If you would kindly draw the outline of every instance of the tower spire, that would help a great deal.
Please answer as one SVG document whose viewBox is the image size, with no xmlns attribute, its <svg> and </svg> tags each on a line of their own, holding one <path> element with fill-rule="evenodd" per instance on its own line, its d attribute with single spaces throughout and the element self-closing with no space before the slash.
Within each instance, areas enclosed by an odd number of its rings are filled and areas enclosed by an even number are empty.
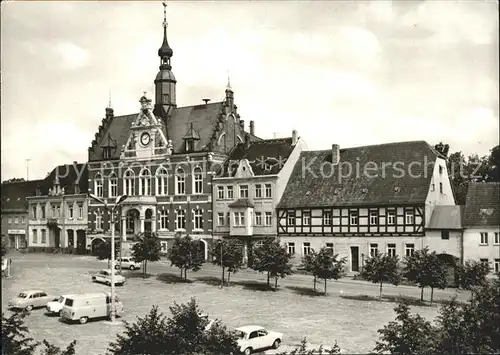
<svg viewBox="0 0 500 355">
<path fill-rule="evenodd" d="M 161 60 L 160 70 L 161 69 L 166 69 L 171 70 L 170 59 L 173 55 L 173 51 L 171 47 L 169 46 L 167 36 L 167 27 L 168 25 L 166 15 L 166 10 L 167 6 L 166 2 L 163 2 L 162 4 L 164 8 L 164 13 L 163 28 L 164 32 L 163 37 L 163 41 L 162 45 L 158 51 L 158 55 L 160 56 Z"/>
<path fill-rule="evenodd" d="M 109 95 L 108 108 L 112 108 L 111 97 L 111 90 L 109 90 Z"/>
</svg>

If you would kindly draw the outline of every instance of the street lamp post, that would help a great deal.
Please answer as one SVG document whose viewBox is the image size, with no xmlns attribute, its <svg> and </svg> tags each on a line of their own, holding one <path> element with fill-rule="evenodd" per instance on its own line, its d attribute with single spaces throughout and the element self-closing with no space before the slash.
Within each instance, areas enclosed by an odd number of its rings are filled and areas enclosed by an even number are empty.
<svg viewBox="0 0 500 355">
<path fill-rule="evenodd" d="M 116 314 L 115 305 L 115 249 L 115 234 L 114 213 L 117 208 L 125 201 L 128 196 L 124 195 L 119 196 L 116 198 L 114 206 L 111 208 L 109 208 L 107 203 L 102 199 L 90 193 L 89 196 L 96 201 L 103 204 L 106 211 L 110 213 L 111 233 L 111 304 L 110 319 L 111 323 L 114 323 Z"/>
</svg>

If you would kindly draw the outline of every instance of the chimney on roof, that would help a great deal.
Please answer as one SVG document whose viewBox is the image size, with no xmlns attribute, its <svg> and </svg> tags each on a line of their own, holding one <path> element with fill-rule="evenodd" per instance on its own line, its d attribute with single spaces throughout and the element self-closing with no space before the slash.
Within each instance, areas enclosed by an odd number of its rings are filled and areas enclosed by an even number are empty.
<svg viewBox="0 0 500 355">
<path fill-rule="evenodd" d="M 239 120 L 240 127 L 243 132 L 244 129 L 244 120 L 239 119 L 241 120 Z"/>
<path fill-rule="evenodd" d="M 254 121 L 252 120 L 250 120 L 249 126 L 250 134 L 254 136 L 255 134 L 255 128 Z"/>
<path fill-rule="evenodd" d="M 249 133 L 245 133 L 244 139 L 245 149 L 248 149 L 250 146 L 250 135 Z"/>
<path fill-rule="evenodd" d="M 334 165 L 338 165 L 340 160 L 340 148 L 338 144 L 332 144 L 332 164 Z"/>
<path fill-rule="evenodd" d="M 212 100 L 208 98 L 205 98 L 201 100 L 205 102 L 205 105 L 209 104 L 207 103 L 211 101 Z"/>
<path fill-rule="evenodd" d="M 292 145 L 296 145 L 298 141 L 298 134 L 297 130 L 292 130 Z"/>
</svg>

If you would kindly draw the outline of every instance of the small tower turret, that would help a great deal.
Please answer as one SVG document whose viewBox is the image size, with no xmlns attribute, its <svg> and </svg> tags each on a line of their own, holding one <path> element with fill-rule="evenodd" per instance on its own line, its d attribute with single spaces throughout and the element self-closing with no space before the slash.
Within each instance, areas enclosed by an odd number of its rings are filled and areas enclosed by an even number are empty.
<svg viewBox="0 0 500 355">
<path fill-rule="evenodd" d="M 155 104 L 154 113 L 157 115 L 167 119 L 171 113 L 172 109 L 176 107 L 176 80 L 172 71 L 171 58 L 173 55 L 173 51 L 168 42 L 167 35 L 167 27 L 168 25 L 166 17 L 166 10 L 167 4 L 163 1 L 164 10 L 163 33 L 163 42 L 158 51 L 158 55 L 160 58 L 160 62 L 159 71 L 155 79 Z"/>
</svg>

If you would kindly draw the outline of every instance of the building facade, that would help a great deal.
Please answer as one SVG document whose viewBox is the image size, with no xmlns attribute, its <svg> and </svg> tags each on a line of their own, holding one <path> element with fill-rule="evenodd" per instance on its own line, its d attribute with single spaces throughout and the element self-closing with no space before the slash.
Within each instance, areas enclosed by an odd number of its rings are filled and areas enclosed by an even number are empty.
<svg viewBox="0 0 500 355">
<path fill-rule="evenodd" d="M 463 238 L 464 260 L 473 260 L 485 262 L 490 266 L 492 272 L 500 272 L 500 183 L 496 182 L 494 183 L 470 183 L 468 189 L 463 223 L 464 233 Z"/>
<path fill-rule="evenodd" d="M 238 144 L 229 155 L 222 168 L 213 179 L 213 187 L 214 235 L 220 237 L 239 238 L 242 242 L 244 259 L 247 260 L 251 243 L 258 243 L 263 237 L 276 236 L 277 223 L 276 214 L 276 206 L 280 200 L 293 168 L 305 146 L 303 142 L 294 130 L 290 138 L 264 140 L 252 142 L 248 139 L 243 143 Z"/>
<path fill-rule="evenodd" d="M 30 251 L 43 251 L 48 252 L 59 250 L 64 252 L 84 254 L 88 251 L 91 242 L 86 238 L 88 199 L 87 195 L 88 185 L 88 174 L 86 164 L 75 163 L 58 166 L 39 184 L 36 195 L 27 198 L 28 204 L 28 245 Z"/>
<path fill-rule="evenodd" d="M 42 180 L 33 180 L 29 181 L 4 182 L 1 186 L 1 200 L 2 236 L 7 242 L 8 248 L 23 249 L 28 246 L 28 207 L 26 199 L 27 197 L 35 194 L 38 186 Z"/>
<path fill-rule="evenodd" d="M 315 250 L 325 247 L 332 248 L 335 254 L 348 259 L 347 272 L 354 273 L 361 271 L 366 258 L 377 253 L 385 253 L 402 257 L 428 245 L 426 237 L 426 230 L 436 206 L 456 204 L 447 172 L 445 158 L 425 142 L 415 141 L 341 149 L 335 143 L 330 150 L 303 152 L 293 171 L 277 209 L 278 217 L 278 235 L 295 257 L 293 262 L 300 263 L 302 257 Z"/>
<path fill-rule="evenodd" d="M 128 196 L 117 211 L 114 219 L 117 232 L 125 242 L 133 240 L 138 234 L 156 232 L 161 239 L 163 252 L 168 251 L 168 245 L 176 234 L 188 234 L 203 242 L 205 257 L 209 252 L 209 244 L 212 239 L 212 175 L 222 164 L 233 147 L 248 135 L 252 141 L 260 139 L 251 132 L 246 132 L 234 101 L 234 93 L 228 82 L 224 101 L 211 103 L 207 98 L 203 104 L 183 107 L 176 107 L 176 80 L 172 70 L 171 60 L 173 53 L 167 39 L 167 25 L 165 17 L 163 27 L 163 42 L 158 52 L 160 59 L 159 71 L 154 81 L 155 89 L 154 102 L 145 95 L 140 98 L 140 108 L 138 113 L 122 116 L 115 116 L 112 108 L 108 107 L 104 118 L 89 149 L 89 192 L 104 200 L 109 207 L 113 209 L 116 196 L 123 195 Z M 88 232 L 97 243 L 109 237 L 111 217 L 102 204 L 91 199 L 88 214 Z"/>
</svg>

